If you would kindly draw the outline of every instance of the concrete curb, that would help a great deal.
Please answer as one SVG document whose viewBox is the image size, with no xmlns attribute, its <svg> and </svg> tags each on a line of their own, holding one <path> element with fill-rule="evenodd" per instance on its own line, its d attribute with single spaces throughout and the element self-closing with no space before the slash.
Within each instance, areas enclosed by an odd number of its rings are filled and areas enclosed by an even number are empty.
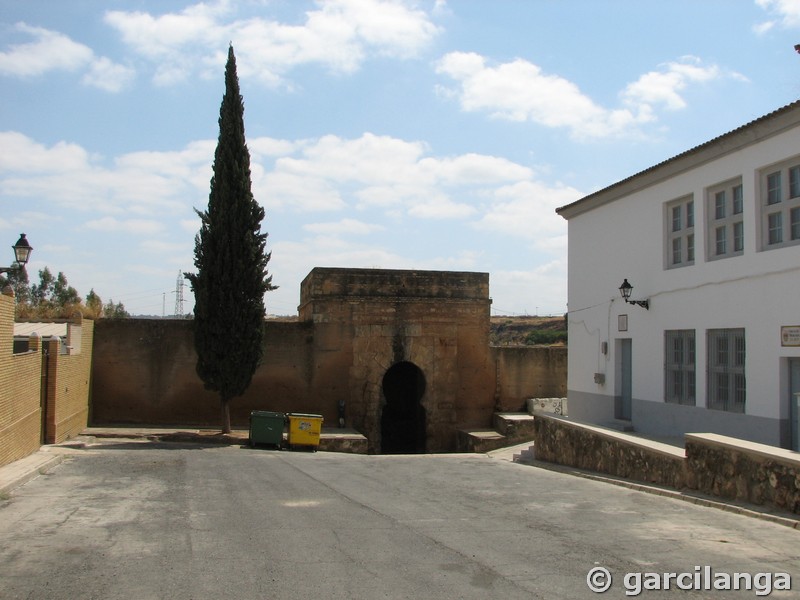
<svg viewBox="0 0 800 600">
<path fill-rule="evenodd" d="M 26 483 L 53 467 L 61 463 L 64 458 L 63 454 L 52 453 L 40 450 L 35 453 L 0 468 L 0 494 L 7 494 L 16 488 Z"/>
</svg>

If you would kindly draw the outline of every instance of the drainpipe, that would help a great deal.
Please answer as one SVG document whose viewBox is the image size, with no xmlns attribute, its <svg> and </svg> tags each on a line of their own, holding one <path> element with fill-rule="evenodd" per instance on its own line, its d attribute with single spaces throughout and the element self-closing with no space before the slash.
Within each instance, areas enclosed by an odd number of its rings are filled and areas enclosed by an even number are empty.
<svg viewBox="0 0 800 600">
<path fill-rule="evenodd" d="M 46 444 L 47 414 L 47 394 L 49 375 L 49 345 L 45 343 L 41 345 L 42 357 L 42 367 L 41 372 L 40 395 L 41 417 L 40 436 L 40 444 Z"/>
</svg>

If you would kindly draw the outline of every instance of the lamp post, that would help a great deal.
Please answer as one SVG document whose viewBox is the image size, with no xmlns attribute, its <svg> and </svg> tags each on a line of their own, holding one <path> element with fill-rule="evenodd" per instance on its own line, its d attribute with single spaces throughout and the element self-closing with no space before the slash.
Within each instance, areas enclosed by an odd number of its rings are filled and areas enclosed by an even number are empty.
<svg viewBox="0 0 800 600">
<path fill-rule="evenodd" d="M 633 287 L 628 281 L 626 277 L 623 282 L 619 288 L 620 293 L 625 302 L 630 304 L 634 304 L 642 307 L 649 310 L 649 300 L 630 300 L 630 298 Z"/>
<path fill-rule="evenodd" d="M 8 267 L 0 267 L 0 274 L 15 271 L 23 268 L 28 262 L 33 249 L 26 238 L 26 234 L 22 233 L 19 239 L 13 247 L 15 258 L 15 263 Z"/>
</svg>

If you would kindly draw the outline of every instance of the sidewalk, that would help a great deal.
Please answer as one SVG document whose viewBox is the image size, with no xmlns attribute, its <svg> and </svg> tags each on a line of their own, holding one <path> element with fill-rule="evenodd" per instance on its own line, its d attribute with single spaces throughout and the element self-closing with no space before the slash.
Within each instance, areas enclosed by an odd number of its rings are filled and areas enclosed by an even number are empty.
<svg viewBox="0 0 800 600">
<path fill-rule="evenodd" d="M 62 462 L 65 456 L 76 452 L 90 444 L 105 440 L 132 440 L 162 442 L 233 445 L 245 445 L 249 443 L 249 429 L 233 429 L 230 434 L 223 434 L 216 428 L 124 427 L 86 427 L 79 436 L 59 444 L 41 446 L 39 450 L 28 456 L 6 465 L 0 467 L 0 500 L 12 490 Z M 326 451 L 367 454 L 367 440 L 363 435 L 352 429 L 323 428 L 321 432 L 319 450 Z"/>
<path fill-rule="evenodd" d="M 64 457 L 63 453 L 52 451 L 50 446 L 44 446 L 35 453 L 4 466 L 0 467 L 0 501 L 13 489 L 20 486 L 61 463 Z"/>
<path fill-rule="evenodd" d="M 143 441 L 243 445 L 248 443 L 249 429 L 235 429 L 229 434 L 223 434 L 214 429 L 125 427 L 90 427 L 83 430 L 82 435 L 57 445 L 44 445 L 35 453 L 0 468 L 0 502 L 14 489 L 60 464 L 65 457 L 79 452 L 88 445 L 106 440 L 138 440 Z M 753 505 L 708 497 L 692 491 L 681 491 L 654 485 L 645 484 L 607 475 L 535 460 L 532 441 L 491 451 L 485 454 L 491 458 L 549 470 L 654 494 L 765 520 L 800 530 L 800 521 L 789 514 Z M 327 450 L 366 454 L 366 438 L 352 429 L 322 429 L 320 450 Z"/>
</svg>

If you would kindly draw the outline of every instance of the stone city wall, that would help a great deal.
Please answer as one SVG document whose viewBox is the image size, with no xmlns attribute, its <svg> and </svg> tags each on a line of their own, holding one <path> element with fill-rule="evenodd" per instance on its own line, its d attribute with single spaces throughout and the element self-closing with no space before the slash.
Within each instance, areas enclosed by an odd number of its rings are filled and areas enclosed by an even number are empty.
<svg viewBox="0 0 800 600">
<path fill-rule="evenodd" d="M 196 358 L 190 321 L 163 319 L 102 319 L 95 323 L 90 423 L 95 424 L 130 424 L 218 426 L 220 422 L 218 396 L 205 390 L 195 371 Z M 374 357 L 369 348 L 371 343 L 383 353 L 393 337 L 360 335 L 356 349 L 368 348 L 358 361 L 353 358 L 353 346 L 342 342 L 355 336 L 355 330 L 345 322 L 312 323 L 267 321 L 265 325 L 264 356 L 248 391 L 231 403 L 232 419 L 235 426 L 247 426 L 251 409 L 323 414 L 326 426 L 337 424 L 339 399 L 356 402 L 351 387 L 366 381 L 358 377 L 359 364 Z M 487 348 L 482 349 L 490 358 L 487 372 L 472 374 L 461 383 L 458 392 L 460 398 L 467 398 L 479 389 L 490 394 L 502 411 L 519 410 L 527 398 L 541 396 L 560 396 L 566 383 L 566 348 L 532 348 L 522 352 L 515 348 Z M 482 348 L 463 342 L 459 347 L 462 361 L 471 353 L 480 353 Z M 466 406 L 463 419 L 477 421 L 481 415 L 470 415 Z M 459 335 L 470 337 L 469 327 L 462 327 Z M 440 346 L 445 353 L 448 347 L 446 340 Z M 353 383 L 349 379 L 353 368 Z"/>
</svg>

